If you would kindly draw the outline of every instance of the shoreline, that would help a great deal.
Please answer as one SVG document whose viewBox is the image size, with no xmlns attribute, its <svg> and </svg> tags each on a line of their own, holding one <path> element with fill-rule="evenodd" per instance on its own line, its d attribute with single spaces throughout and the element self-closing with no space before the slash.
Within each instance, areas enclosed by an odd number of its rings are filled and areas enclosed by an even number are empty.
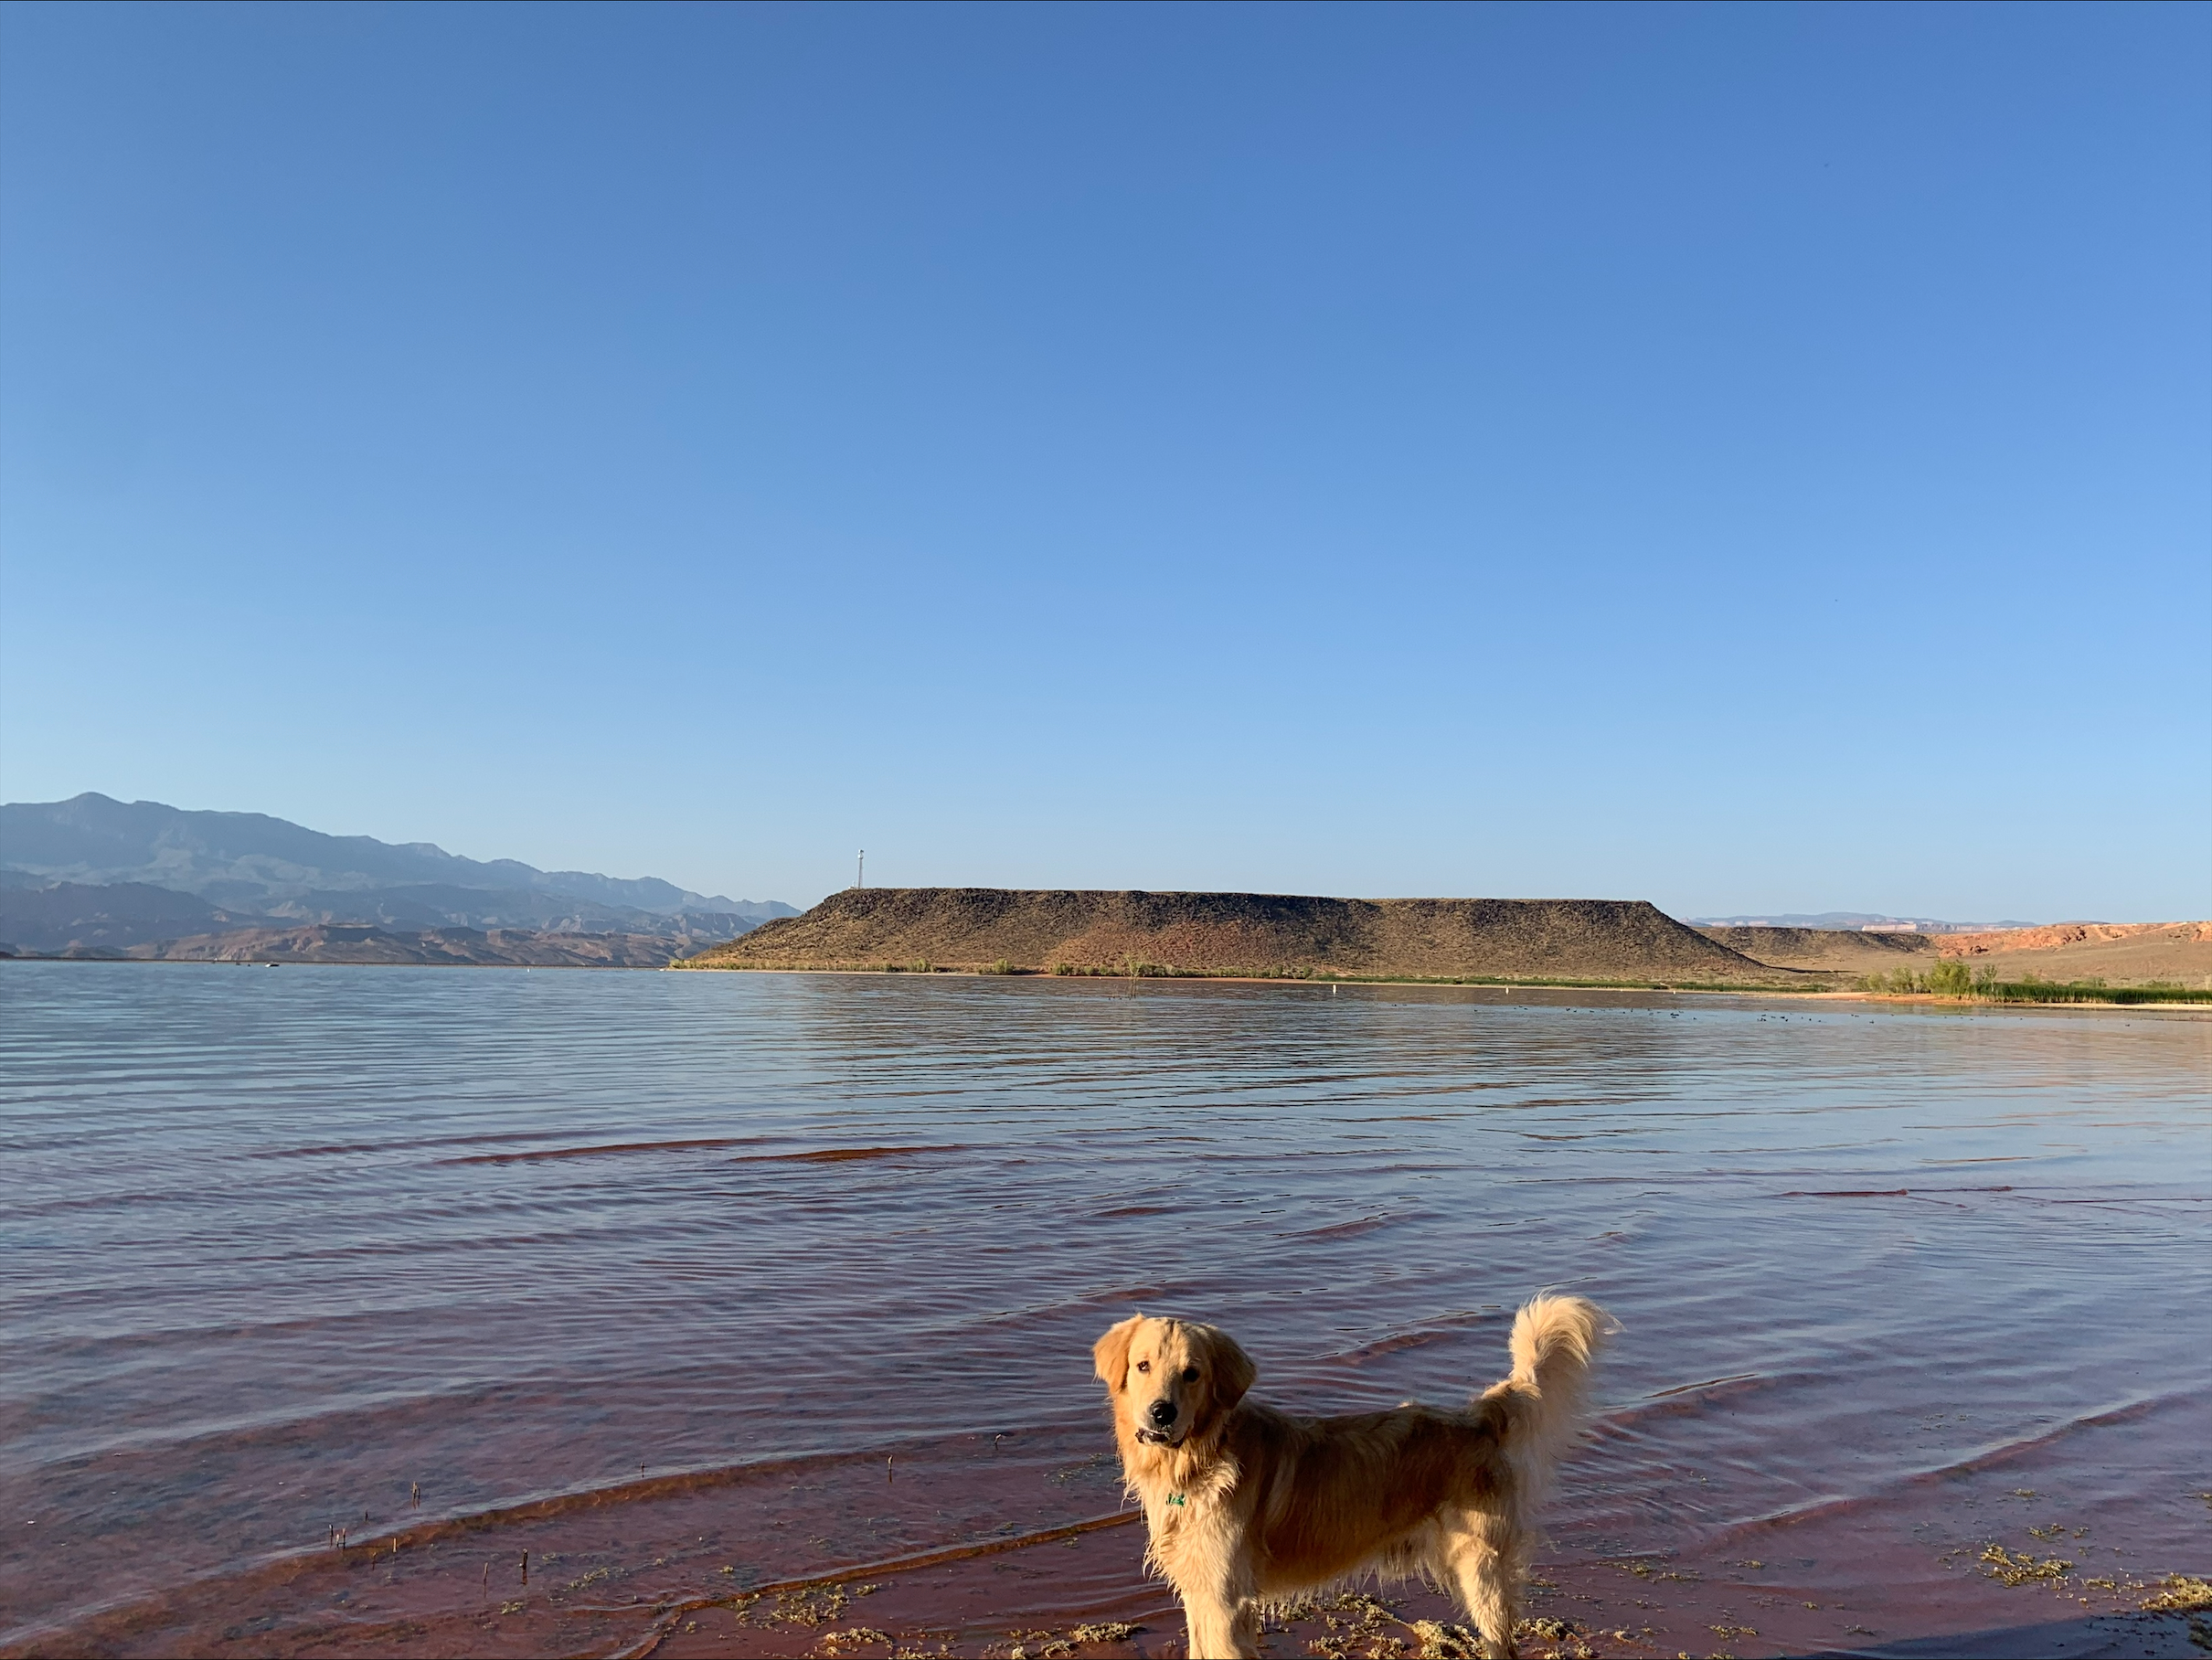
<svg viewBox="0 0 2212 1660">
<path fill-rule="evenodd" d="M 1559 977 L 1441 976 L 1338 974 L 1274 974 L 1196 971 L 1126 974 L 1088 970 L 1064 974 L 1023 968 L 1002 971 L 982 968 L 932 966 L 924 971 L 896 964 L 776 965 L 700 962 L 695 959 L 670 963 L 664 972 L 684 971 L 930 977 L 1138 982 L 1203 982 L 1250 984 L 1313 985 L 1402 984 L 1482 989 L 1539 988 L 1585 990 L 1732 992 L 1748 989 L 1781 996 L 1827 995 L 1835 988 L 1765 984 L 1741 987 L 1717 982 L 1661 982 L 1640 979 L 1591 979 Z"/>
<path fill-rule="evenodd" d="M 1969 1008 L 2122 1008 L 2135 1012 L 2148 1008 L 2212 1009 L 2212 990 L 2192 999 L 2154 998 L 2123 1003 L 2103 998 L 2039 1000 L 1942 996 L 1923 993 L 1878 993 L 1845 986 L 1733 985 L 1711 983 L 1550 978 L 1496 978 L 1335 974 L 1278 975 L 1196 973 L 1164 974 L 1056 974 L 1023 968 L 1002 974 L 977 969 L 932 967 L 925 973 L 895 965 L 777 966 L 686 960 L 668 963 L 656 972 L 704 972 L 885 977 L 1110 981 L 1122 983 L 1172 982 L 1292 986 L 1352 985 L 1411 986 L 1441 989 L 1599 991 L 1775 997 L 1790 1001 L 1843 1001 Z"/>
<path fill-rule="evenodd" d="M 1201 983 L 1271 986 L 1396 986 L 1494 991 L 1568 991 L 1760 997 L 1795 1002 L 1846 1001 L 1887 1005 L 1973 1009 L 2212 1010 L 2212 991 L 2190 996 L 2125 996 L 2128 992 L 2154 988 L 2111 987 L 2119 995 L 2080 995 L 2045 998 L 1955 997 L 1925 993 L 1871 992 L 1851 987 L 1584 979 L 1315 974 L 1311 975 L 1186 973 L 1160 974 L 1059 974 L 1025 968 L 1005 972 L 932 967 L 925 973 L 896 965 L 775 966 L 680 960 L 663 964 L 337 962 L 294 959 L 215 959 L 10 955 L 0 962 L 196 968 L 264 968 L 491 970 L 519 972 L 633 974 L 690 972 L 782 974 L 1102 981 L 1120 983 Z"/>
</svg>

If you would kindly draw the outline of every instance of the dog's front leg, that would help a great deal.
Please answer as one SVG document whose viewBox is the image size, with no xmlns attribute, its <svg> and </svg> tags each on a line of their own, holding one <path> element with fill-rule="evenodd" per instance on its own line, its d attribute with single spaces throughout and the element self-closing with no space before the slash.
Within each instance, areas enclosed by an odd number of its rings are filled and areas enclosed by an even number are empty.
<svg viewBox="0 0 2212 1660">
<path fill-rule="evenodd" d="M 1222 1586 L 1199 1588 L 1180 1587 L 1186 1617 L 1188 1660 L 1256 1660 L 1260 1654 L 1258 1641 L 1259 1612 L 1255 1602 L 1234 1595 Z"/>
</svg>

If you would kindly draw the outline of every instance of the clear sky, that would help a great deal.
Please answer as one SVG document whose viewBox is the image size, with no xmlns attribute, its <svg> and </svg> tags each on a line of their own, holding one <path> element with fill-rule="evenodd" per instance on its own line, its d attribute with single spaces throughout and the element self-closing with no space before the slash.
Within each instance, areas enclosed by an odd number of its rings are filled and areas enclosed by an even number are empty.
<svg viewBox="0 0 2212 1660">
<path fill-rule="evenodd" d="M 2212 916 L 2212 9 L 2206 6 L 44 6 L 0 9 L 0 798 L 50 799 L 89 789 L 803 904 L 846 882 L 863 844 L 871 882 L 1648 898 L 1677 914 L 1864 909 L 1969 919 Z"/>
</svg>

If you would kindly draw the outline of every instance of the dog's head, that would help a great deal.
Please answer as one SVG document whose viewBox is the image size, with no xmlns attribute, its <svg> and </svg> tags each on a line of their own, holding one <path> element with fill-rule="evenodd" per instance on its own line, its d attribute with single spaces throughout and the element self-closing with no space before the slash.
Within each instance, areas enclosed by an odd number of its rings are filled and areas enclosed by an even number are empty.
<svg viewBox="0 0 2212 1660">
<path fill-rule="evenodd" d="M 1094 1345 L 1094 1362 L 1099 1378 L 1107 1385 L 1117 1418 L 1139 1444 L 1172 1448 L 1209 1433 L 1249 1389 L 1257 1373 L 1253 1363 L 1229 1336 L 1209 1325 L 1135 1315 L 1113 1326 Z"/>
</svg>

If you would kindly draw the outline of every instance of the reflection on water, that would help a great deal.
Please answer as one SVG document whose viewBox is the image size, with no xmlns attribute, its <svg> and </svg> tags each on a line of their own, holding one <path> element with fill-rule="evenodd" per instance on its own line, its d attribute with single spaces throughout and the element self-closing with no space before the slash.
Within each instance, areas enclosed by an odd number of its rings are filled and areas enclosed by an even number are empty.
<svg viewBox="0 0 2212 1660">
<path fill-rule="evenodd" d="M 1969 1557 L 1939 1568 L 1942 1541 L 2096 1516 L 2092 1564 L 2135 1575 L 2204 1565 L 2211 1021 L 2179 1012 L 1900 1012 L 1855 1003 L 1159 982 L 12 963 L 0 970 L 0 1642 L 212 1643 L 253 1607 L 281 1650 L 292 1621 L 406 1646 L 375 1622 L 341 1629 L 323 1572 L 334 1527 L 406 1551 L 378 1572 L 433 1634 L 441 1611 L 516 1653 L 636 1638 L 643 1609 L 1112 1514 L 1088 1345 L 1133 1305 L 1215 1320 L 1259 1357 L 1271 1398 L 1323 1410 L 1450 1398 L 1495 1378 L 1513 1304 L 1540 1285 L 1598 1297 L 1626 1324 L 1601 1377 L 1599 1442 L 1571 1468 L 1552 1518 L 1559 1561 L 1764 1560 L 1744 1542 L 1777 1528 L 1859 1529 L 1859 1589 L 1910 1571 L 1983 1595 Z M 1125 1528 L 1056 1540 L 939 1598 L 906 1584 L 916 1624 L 967 1639 L 1006 1619 L 1149 1607 Z M 614 1624 L 559 1625 L 551 1592 L 599 1570 L 510 1579 L 532 1537 L 543 1561 L 607 1570 L 568 1595 Z M 2003 1473 L 2021 1459 L 2073 1472 L 2051 1517 Z M 1803 1605 L 1849 1600 L 1854 1546 L 1826 1546 Z M 1612 1572 L 1651 1609 L 1652 1573 Z"/>
</svg>

